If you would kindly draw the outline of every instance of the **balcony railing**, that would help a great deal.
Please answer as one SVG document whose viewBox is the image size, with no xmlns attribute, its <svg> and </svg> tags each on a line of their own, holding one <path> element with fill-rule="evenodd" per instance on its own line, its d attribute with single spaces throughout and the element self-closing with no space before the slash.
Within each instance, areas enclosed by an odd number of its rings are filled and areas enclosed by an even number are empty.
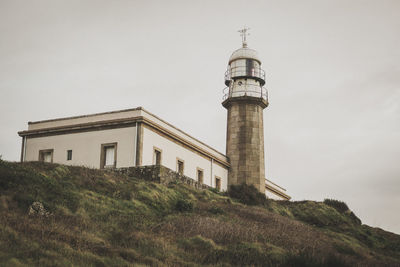
<svg viewBox="0 0 400 267">
<path fill-rule="evenodd" d="M 233 78 L 246 77 L 253 78 L 259 81 L 260 81 L 261 86 L 265 84 L 265 71 L 260 68 L 249 68 L 245 66 L 239 66 L 230 68 L 225 72 L 225 84 L 229 86 L 229 84 Z"/>
<path fill-rule="evenodd" d="M 223 101 L 224 101 L 229 98 L 235 97 L 248 96 L 259 98 L 261 98 L 268 102 L 268 92 L 266 88 L 264 87 L 260 87 L 260 90 L 245 90 L 247 89 L 240 90 L 236 90 L 232 91 L 229 87 L 225 87 L 223 90 Z"/>
</svg>

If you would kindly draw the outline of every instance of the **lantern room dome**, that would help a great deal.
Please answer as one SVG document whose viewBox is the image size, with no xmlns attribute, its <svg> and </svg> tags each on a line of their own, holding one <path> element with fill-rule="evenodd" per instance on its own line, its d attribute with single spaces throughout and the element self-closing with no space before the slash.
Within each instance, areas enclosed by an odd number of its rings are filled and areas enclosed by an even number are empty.
<svg viewBox="0 0 400 267">
<path fill-rule="evenodd" d="M 261 63 L 261 61 L 256 50 L 248 48 L 249 47 L 243 47 L 239 49 L 238 49 L 232 53 L 232 54 L 229 60 L 229 64 L 233 61 L 239 59 L 252 59 L 258 61 L 260 65 Z"/>
</svg>

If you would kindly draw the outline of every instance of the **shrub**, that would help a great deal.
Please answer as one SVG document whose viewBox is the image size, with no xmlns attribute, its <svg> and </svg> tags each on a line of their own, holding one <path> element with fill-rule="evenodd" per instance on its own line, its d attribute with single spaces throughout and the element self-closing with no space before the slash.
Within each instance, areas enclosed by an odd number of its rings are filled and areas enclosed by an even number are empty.
<svg viewBox="0 0 400 267">
<path fill-rule="evenodd" d="M 216 215 L 219 214 L 224 214 L 224 210 L 221 208 L 217 206 L 212 206 L 208 209 L 208 213 L 209 212 Z"/>
<path fill-rule="evenodd" d="M 350 212 L 349 216 L 352 221 L 359 225 L 363 224 L 362 223 L 362 221 L 352 212 Z"/>
<path fill-rule="evenodd" d="M 336 209 L 337 211 L 342 213 L 348 211 L 349 209 L 346 203 L 345 202 L 333 199 L 325 199 L 323 203 Z"/>
<path fill-rule="evenodd" d="M 193 211 L 193 203 L 191 201 L 183 199 L 179 199 L 176 203 L 175 206 L 176 210 L 180 212 L 189 212 Z"/>
<path fill-rule="evenodd" d="M 253 185 L 249 185 L 242 183 L 244 184 L 236 185 L 231 185 L 229 190 L 228 193 L 229 196 L 238 200 L 242 203 L 248 205 L 265 205 L 267 204 L 267 200 L 265 195 L 257 190 Z"/>
<path fill-rule="evenodd" d="M 218 188 L 209 187 L 208 190 L 214 193 L 220 193 L 220 192 Z"/>
</svg>

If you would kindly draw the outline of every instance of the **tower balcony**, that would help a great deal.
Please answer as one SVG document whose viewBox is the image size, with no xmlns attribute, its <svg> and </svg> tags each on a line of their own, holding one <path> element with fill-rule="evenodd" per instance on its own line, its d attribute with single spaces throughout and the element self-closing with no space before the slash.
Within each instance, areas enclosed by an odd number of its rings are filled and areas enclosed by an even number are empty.
<svg viewBox="0 0 400 267">
<path fill-rule="evenodd" d="M 260 84 L 262 87 L 265 83 L 265 72 L 263 69 L 259 68 L 250 68 L 246 66 L 237 66 L 233 67 L 228 67 L 228 69 L 225 73 L 225 85 L 228 86 L 231 84 L 232 80 L 243 78 L 245 79 L 248 78 L 257 80 Z"/>
<path fill-rule="evenodd" d="M 224 101 L 230 98 L 241 97 L 249 97 L 258 98 L 268 103 L 268 92 L 266 88 L 264 87 L 260 87 L 256 89 L 252 88 L 245 88 L 241 89 L 235 88 L 235 89 L 227 87 L 226 86 L 223 90 L 223 101 Z"/>
</svg>

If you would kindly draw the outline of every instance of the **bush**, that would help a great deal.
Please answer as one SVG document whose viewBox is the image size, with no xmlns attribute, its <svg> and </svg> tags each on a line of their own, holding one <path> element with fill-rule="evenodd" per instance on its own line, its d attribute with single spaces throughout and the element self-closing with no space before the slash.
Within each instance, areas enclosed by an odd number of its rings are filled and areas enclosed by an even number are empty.
<svg viewBox="0 0 400 267">
<path fill-rule="evenodd" d="M 342 213 L 348 211 L 349 209 L 346 203 L 345 202 L 333 199 L 325 199 L 323 203 L 336 209 L 337 211 Z"/>
<path fill-rule="evenodd" d="M 190 201 L 184 199 L 180 199 L 176 202 L 175 206 L 176 210 L 180 212 L 189 212 L 193 211 L 193 203 Z"/>
<path fill-rule="evenodd" d="M 217 206 L 212 206 L 208 209 L 208 213 L 209 212 L 216 215 L 220 214 L 224 214 L 224 210 L 221 208 Z"/>
<path fill-rule="evenodd" d="M 220 192 L 218 188 L 209 187 L 208 190 L 214 193 L 220 193 Z"/>
<path fill-rule="evenodd" d="M 242 203 L 248 205 L 266 205 L 267 203 L 266 195 L 260 192 L 252 185 L 248 185 L 243 183 L 244 184 L 236 185 L 231 185 L 229 189 L 228 194 L 229 196 L 238 200 Z"/>
<path fill-rule="evenodd" d="M 359 225 L 363 224 L 362 223 L 362 221 L 352 212 L 350 212 L 349 216 L 352 221 Z"/>
</svg>

